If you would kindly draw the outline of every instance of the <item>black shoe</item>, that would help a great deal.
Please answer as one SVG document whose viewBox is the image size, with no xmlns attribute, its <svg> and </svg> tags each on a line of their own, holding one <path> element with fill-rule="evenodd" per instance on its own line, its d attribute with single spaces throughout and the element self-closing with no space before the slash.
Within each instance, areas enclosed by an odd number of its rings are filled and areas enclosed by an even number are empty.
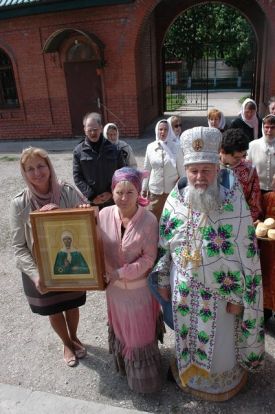
<svg viewBox="0 0 275 414">
<path fill-rule="evenodd" d="M 264 322 L 266 323 L 272 316 L 272 310 L 267 308 L 264 308 Z"/>
<path fill-rule="evenodd" d="M 170 366 L 169 367 L 169 368 L 167 372 L 167 376 L 166 377 L 169 382 L 177 383 L 176 382 L 176 381 L 174 377 Z"/>
</svg>

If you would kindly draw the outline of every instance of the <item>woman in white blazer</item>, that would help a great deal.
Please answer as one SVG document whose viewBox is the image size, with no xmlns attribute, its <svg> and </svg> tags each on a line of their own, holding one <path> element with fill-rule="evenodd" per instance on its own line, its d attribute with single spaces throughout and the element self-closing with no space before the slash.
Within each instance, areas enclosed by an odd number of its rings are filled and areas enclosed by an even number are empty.
<svg viewBox="0 0 275 414">
<path fill-rule="evenodd" d="M 143 181 L 142 195 L 149 197 L 150 201 L 149 209 L 154 213 L 158 220 L 160 218 L 164 204 L 168 195 L 175 185 L 179 178 L 185 174 L 183 163 L 183 154 L 180 146 L 173 142 L 171 125 L 165 120 L 161 120 L 157 122 L 155 129 L 156 140 L 148 145 L 146 151 L 144 163 L 144 169 L 149 172 L 149 177 Z"/>
</svg>

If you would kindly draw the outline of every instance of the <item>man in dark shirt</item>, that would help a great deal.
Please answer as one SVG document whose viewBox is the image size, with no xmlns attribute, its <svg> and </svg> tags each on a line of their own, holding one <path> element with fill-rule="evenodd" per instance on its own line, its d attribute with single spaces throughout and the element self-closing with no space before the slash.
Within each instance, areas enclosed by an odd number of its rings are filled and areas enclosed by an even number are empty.
<svg viewBox="0 0 275 414">
<path fill-rule="evenodd" d="M 83 122 L 85 135 L 85 139 L 76 146 L 73 152 L 73 175 L 75 184 L 91 203 L 91 205 L 97 205 L 100 209 L 106 206 L 113 204 L 111 189 L 111 184 L 113 173 L 118 169 L 126 165 L 121 153 L 116 147 L 103 137 L 102 130 L 101 116 L 97 113 L 89 113 L 83 118 Z"/>
</svg>

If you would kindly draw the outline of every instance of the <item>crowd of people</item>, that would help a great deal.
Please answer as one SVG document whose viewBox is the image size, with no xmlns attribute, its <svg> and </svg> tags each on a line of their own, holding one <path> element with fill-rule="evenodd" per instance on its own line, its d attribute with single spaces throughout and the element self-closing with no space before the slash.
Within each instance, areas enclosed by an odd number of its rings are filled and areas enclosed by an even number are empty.
<svg viewBox="0 0 275 414">
<path fill-rule="evenodd" d="M 254 227 L 266 218 L 275 218 L 275 98 L 270 98 L 269 114 L 262 119 L 258 115 L 256 102 L 249 98 L 243 102 L 240 114 L 228 126 L 222 112 L 212 108 L 207 115 L 208 127 L 196 127 L 183 131 L 181 117 L 175 116 L 158 121 L 155 128 L 155 138 L 146 148 L 143 170 L 139 170 L 133 150 L 130 145 L 120 139 L 117 124 L 109 123 L 103 127 L 100 113 L 90 113 L 84 116 L 83 122 L 85 137 L 73 150 L 73 179 L 76 187 L 58 180 L 48 154 L 40 148 L 28 148 L 21 153 L 20 170 L 27 187 L 14 197 L 11 204 L 11 232 L 17 267 L 21 272 L 24 291 L 32 312 L 49 317 L 50 324 L 63 343 L 63 358 L 68 367 L 75 367 L 88 351 L 77 335 L 79 320 L 79 307 L 85 304 L 87 292 L 77 290 L 49 292 L 42 282 L 38 269 L 30 217 L 32 211 L 48 211 L 60 208 L 75 208 L 98 207 L 105 267 L 109 346 L 118 372 L 126 377 L 131 390 L 142 393 L 158 392 L 162 386 L 161 356 L 158 345 L 165 332 L 164 321 L 175 332 L 175 358 L 171 361 L 169 375 L 183 391 L 207 400 L 223 401 L 233 397 L 245 385 L 248 372 L 256 372 L 262 367 L 264 359 L 264 326 L 275 306 L 274 243 L 261 240 L 258 246 Z M 74 233 L 64 228 L 61 234 L 62 249 L 57 252 L 54 268 L 55 274 L 83 274 L 91 272 L 84 256 L 74 246 Z"/>
</svg>

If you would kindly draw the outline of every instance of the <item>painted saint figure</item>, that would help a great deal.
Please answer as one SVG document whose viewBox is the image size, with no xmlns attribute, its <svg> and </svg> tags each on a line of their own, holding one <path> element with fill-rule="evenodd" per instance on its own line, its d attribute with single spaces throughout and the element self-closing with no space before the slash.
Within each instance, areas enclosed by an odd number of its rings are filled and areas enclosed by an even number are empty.
<svg viewBox="0 0 275 414">
<path fill-rule="evenodd" d="M 63 231 L 61 235 L 61 239 L 64 246 L 57 254 L 54 266 L 54 274 L 86 274 L 90 273 L 89 268 L 82 254 L 78 250 L 73 247 L 73 234 L 69 231 Z"/>
</svg>

